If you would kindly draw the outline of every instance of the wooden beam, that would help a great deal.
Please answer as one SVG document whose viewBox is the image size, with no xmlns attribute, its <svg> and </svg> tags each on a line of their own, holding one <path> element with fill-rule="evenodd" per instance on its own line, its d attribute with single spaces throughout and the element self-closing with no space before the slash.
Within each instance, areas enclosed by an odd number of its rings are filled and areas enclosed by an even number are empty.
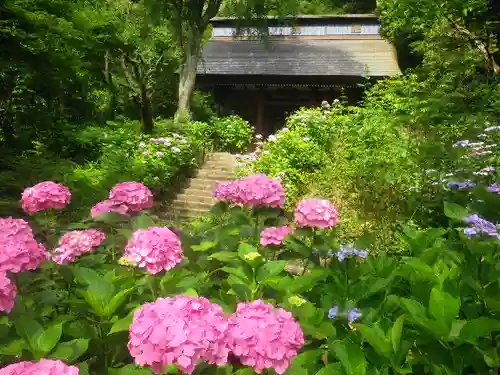
<svg viewBox="0 0 500 375">
<path fill-rule="evenodd" d="M 257 134 L 260 134 L 267 135 L 266 128 L 264 110 L 265 112 L 265 104 L 264 97 L 262 92 L 259 92 L 257 100 L 257 117 L 256 130 Z"/>
</svg>

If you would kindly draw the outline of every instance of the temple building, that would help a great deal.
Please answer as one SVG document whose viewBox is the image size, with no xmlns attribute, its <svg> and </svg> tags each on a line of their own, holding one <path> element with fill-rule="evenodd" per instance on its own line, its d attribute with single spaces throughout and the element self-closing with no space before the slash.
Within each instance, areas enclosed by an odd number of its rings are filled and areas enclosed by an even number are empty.
<svg viewBox="0 0 500 375">
<path fill-rule="evenodd" d="M 362 84 L 369 80 L 380 79 L 400 73 L 395 51 L 392 45 L 379 36 L 380 23 L 376 15 L 358 15 L 318 16 L 299 16 L 288 22 L 276 19 L 269 19 L 269 36 L 264 40 L 255 36 L 257 30 L 247 29 L 237 31 L 233 20 L 228 18 L 213 18 L 211 38 L 204 47 L 198 69 L 196 85 L 198 89 L 211 92 L 221 111 L 237 113 L 255 126 L 257 132 L 267 135 L 275 131 L 275 127 L 282 126 L 286 116 L 301 107 L 319 106 L 323 100 L 330 102 L 343 94 L 352 105 L 362 98 Z"/>
</svg>

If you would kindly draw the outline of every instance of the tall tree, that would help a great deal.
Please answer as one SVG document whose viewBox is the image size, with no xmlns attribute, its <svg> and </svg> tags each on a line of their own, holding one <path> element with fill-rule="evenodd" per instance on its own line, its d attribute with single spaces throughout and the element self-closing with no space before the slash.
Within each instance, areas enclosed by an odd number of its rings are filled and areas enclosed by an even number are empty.
<svg viewBox="0 0 500 375">
<path fill-rule="evenodd" d="M 57 125 L 70 121 L 85 119 L 91 116 L 95 108 L 88 100 L 88 93 L 95 82 L 92 77 L 83 59 L 86 40 L 83 34 L 73 24 L 73 7 L 75 3 L 59 0 L 5 0 L 0 7 L 0 136 L 8 147 L 21 144 L 31 145 L 31 139 L 40 139 L 48 134 L 48 139 L 57 140 L 61 137 L 51 135 L 62 128 Z"/>
<path fill-rule="evenodd" d="M 271 13 L 282 15 L 292 15 L 298 10 L 298 0 L 162 0 L 147 0 L 152 12 L 158 15 L 163 14 L 168 19 L 175 41 L 180 52 L 180 58 L 178 96 L 178 107 L 175 118 L 179 121 L 190 117 L 190 101 L 195 85 L 197 68 L 204 40 L 208 37 L 210 20 L 218 14 L 224 6 L 225 13 L 233 16 L 240 20 L 252 21 L 264 29 L 267 15 Z"/>
<path fill-rule="evenodd" d="M 98 60 L 102 78 L 107 87 L 110 101 L 110 114 L 113 115 L 120 98 L 120 93 L 139 112 L 142 125 L 142 131 L 147 134 L 153 132 L 153 121 L 155 110 L 155 100 L 158 96 L 158 88 L 165 95 L 164 87 L 159 87 L 159 82 L 166 83 L 162 76 L 167 75 L 172 82 L 176 65 L 178 60 L 168 24 L 163 17 L 155 25 L 151 21 L 151 13 L 144 3 L 128 0 L 115 1 L 105 0 L 95 0 L 94 6 L 87 4 L 79 11 L 82 27 L 87 28 L 87 34 L 93 35 L 95 41 L 92 50 Z"/>
</svg>

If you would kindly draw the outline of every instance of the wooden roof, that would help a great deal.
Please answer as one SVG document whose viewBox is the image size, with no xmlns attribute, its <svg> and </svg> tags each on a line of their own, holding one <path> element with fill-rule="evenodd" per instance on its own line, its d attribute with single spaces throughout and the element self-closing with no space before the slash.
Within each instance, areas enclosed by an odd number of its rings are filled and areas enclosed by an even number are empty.
<svg viewBox="0 0 500 375">
<path fill-rule="evenodd" d="M 378 17 L 374 14 L 351 14 L 335 15 L 298 15 L 294 17 L 283 18 L 273 17 L 267 17 L 267 24 L 271 26 L 279 24 L 308 24 L 312 23 L 316 24 L 335 23 L 346 23 L 361 22 L 361 23 L 373 21 L 378 21 Z M 214 17 L 209 22 L 215 27 L 234 25 L 236 18 L 232 17 Z"/>
<path fill-rule="evenodd" d="M 302 76 L 362 76 L 381 77 L 394 75 L 400 73 L 394 50 L 391 44 L 379 37 L 365 38 L 357 38 L 353 36 L 342 38 L 277 38 L 269 40 L 268 45 L 259 40 L 211 40 L 203 47 L 202 58 L 198 66 L 198 75 L 259 75 Z"/>
</svg>

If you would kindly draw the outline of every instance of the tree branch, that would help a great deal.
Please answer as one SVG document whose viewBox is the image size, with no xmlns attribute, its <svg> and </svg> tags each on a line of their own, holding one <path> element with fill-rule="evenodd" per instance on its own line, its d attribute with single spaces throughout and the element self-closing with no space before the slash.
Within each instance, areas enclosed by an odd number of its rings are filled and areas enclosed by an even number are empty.
<svg viewBox="0 0 500 375">
<path fill-rule="evenodd" d="M 173 0 L 173 5 L 176 15 L 175 24 L 176 22 L 177 32 L 177 36 L 179 44 L 179 48 L 180 47 L 182 51 L 184 48 L 184 38 L 183 21 L 182 23 L 183 15 L 183 0 Z"/>
<path fill-rule="evenodd" d="M 205 11 L 203 15 L 202 14 L 201 26 L 200 24 L 203 33 L 207 26 L 208 26 L 209 22 L 212 18 L 216 16 L 220 9 L 222 2 L 222 0 L 209 0 L 209 2 Z"/>
<path fill-rule="evenodd" d="M 450 17 L 446 17 L 454 29 L 467 38 L 474 47 L 480 51 L 488 66 L 494 73 L 500 73 L 500 65 L 495 60 L 494 55 L 490 48 L 491 37 L 486 40 L 478 36 L 464 26 L 461 25 Z"/>
<path fill-rule="evenodd" d="M 136 90 L 138 85 L 134 84 L 134 81 L 129 72 L 126 63 L 126 55 L 124 54 L 123 53 L 120 60 L 121 62 L 121 66 L 124 73 L 124 76 L 130 89 L 132 90 Z"/>
</svg>

